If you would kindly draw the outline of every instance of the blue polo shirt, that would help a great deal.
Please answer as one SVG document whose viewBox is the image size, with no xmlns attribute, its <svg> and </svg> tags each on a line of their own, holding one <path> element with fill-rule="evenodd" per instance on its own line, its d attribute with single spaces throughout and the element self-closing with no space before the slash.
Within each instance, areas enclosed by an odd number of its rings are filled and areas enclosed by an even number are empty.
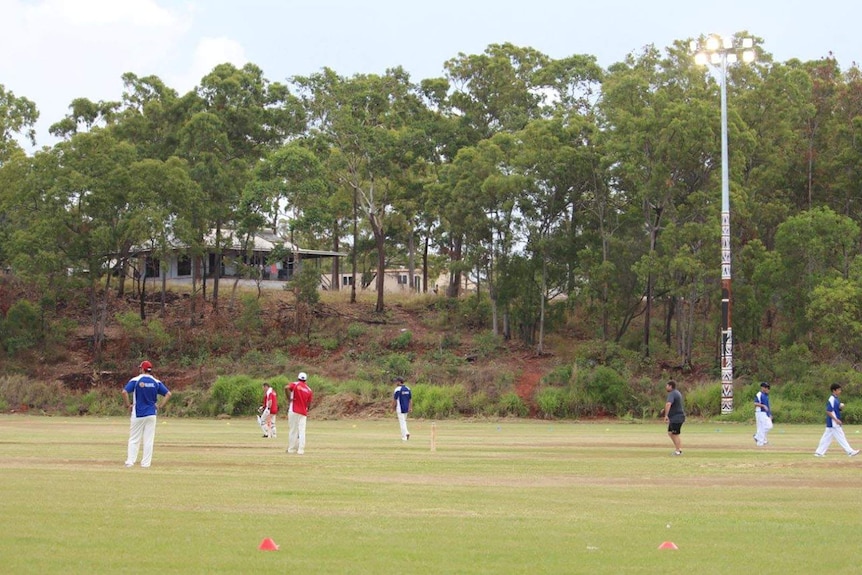
<svg viewBox="0 0 862 575">
<path fill-rule="evenodd" d="M 398 413 L 403 413 L 405 414 L 409 412 L 410 401 L 412 396 L 410 388 L 402 383 L 395 390 L 393 396 L 397 403 L 397 409 Z"/>
<path fill-rule="evenodd" d="M 829 416 L 830 412 L 834 414 L 839 420 L 841 419 L 840 402 L 839 398 L 834 394 L 827 400 L 826 409 L 827 413 L 826 420 L 826 427 L 833 427 L 834 422 L 833 418 Z"/>
<path fill-rule="evenodd" d="M 770 415 L 771 411 L 769 400 L 769 394 L 764 393 L 759 391 L 756 395 L 754 402 L 763 404 L 766 408 L 762 408 L 758 406 L 754 407 L 756 412 L 760 411 L 764 411 L 768 415 Z"/>
<path fill-rule="evenodd" d="M 156 415 L 156 406 L 159 395 L 166 395 L 169 391 L 167 387 L 159 380 L 155 378 L 150 374 L 145 373 L 131 379 L 124 387 L 125 391 L 130 394 L 134 394 L 134 399 L 135 413 L 136 417 L 144 417 Z"/>
</svg>

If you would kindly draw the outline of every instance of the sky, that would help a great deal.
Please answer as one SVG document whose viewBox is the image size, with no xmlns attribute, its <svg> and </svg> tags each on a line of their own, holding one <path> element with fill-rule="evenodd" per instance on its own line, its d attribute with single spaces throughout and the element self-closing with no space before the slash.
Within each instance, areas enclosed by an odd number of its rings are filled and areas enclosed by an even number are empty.
<svg viewBox="0 0 862 575">
<path fill-rule="evenodd" d="M 553 58 L 589 53 L 605 68 L 650 44 L 662 50 L 674 42 L 713 33 L 728 35 L 744 31 L 764 40 L 763 48 L 779 63 L 790 59 L 817 60 L 832 53 L 843 70 L 862 61 L 862 43 L 858 36 L 862 5 L 858 0 L 725 0 L 721 2 L 694 2 L 681 0 L 436 0 L 430 2 L 393 0 L 0 0 L 0 84 L 17 96 L 34 100 L 40 112 L 36 148 L 56 143 L 47 128 L 65 116 L 72 99 L 120 100 L 123 89 L 121 75 L 129 71 L 139 76 L 156 75 L 181 94 L 191 90 L 216 64 L 228 62 L 241 66 L 249 61 L 259 66 L 270 81 L 285 82 L 294 75 L 308 75 L 328 66 L 344 77 L 364 73 L 381 74 L 393 66 L 402 66 L 414 81 L 443 75 L 443 62 L 463 54 L 481 54 L 489 45 L 508 42 L 538 50 Z"/>
</svg>

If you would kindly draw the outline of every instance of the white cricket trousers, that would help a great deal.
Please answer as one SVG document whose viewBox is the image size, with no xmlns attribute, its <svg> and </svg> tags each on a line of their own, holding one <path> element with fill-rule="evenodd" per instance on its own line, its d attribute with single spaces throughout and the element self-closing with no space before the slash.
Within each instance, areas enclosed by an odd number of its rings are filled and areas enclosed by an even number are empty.
<svg viewBox="0 0 862 575">
<path fill-rule="evenodd" d="M 306 430 L 307 416 L 290 411 L 288 415 L 289 436 L 288 453 L 294 453 L 303 454 L 305 449 L 306 437 Z"/>
<path fill-rule="evenodd" d="M 152 459 L 157 419 L 155 415 L 143 417 L 138 417 L 132 415 L 130 423 L 130 432 L 128 446 L 128 451 L 126 465 L 131 466 L 135 464 L 138 454 L 140 444 L 143 440 L 143 453 L 140 466 L 145 468 L 150 467 Z"/>
<path fill-rule="evenodd" d="M 275 438 L 277 437 L 276 428 L 276 414 L 273 414 L 266 410 L 260 415 L 258 417 L 258 422 L 262 432 L 266 437 Z"/>
<path fill-rule="evenodd" d="M 843 428 L 844 427 L 833 424 L 833 427 L 826 427 L 826 428 L 815 453 L 819 455 L 825 455 L 833 439 L 843 448 L 848 455 L 853 451 L 853 450 L 846 438 Z"/>
<path fill-rule="evenodd" d="M 401 435 L 402 440 L 406 441 L 408 439 L 409 433 L 407 425 L 407 414 L 397 411 L 397 415 L 400 427 Z"/>
<path fill-rule="evenodd" d="M 754 437 L 758 446 L 764 445 L 768 442 L 767 439 L 768 432 L 772 429 L 773 425 L 772 419 L 768 416 L 766 412 L 760 411 L 755 413 L 756 427 L 756 433 Z"/>
</svg>

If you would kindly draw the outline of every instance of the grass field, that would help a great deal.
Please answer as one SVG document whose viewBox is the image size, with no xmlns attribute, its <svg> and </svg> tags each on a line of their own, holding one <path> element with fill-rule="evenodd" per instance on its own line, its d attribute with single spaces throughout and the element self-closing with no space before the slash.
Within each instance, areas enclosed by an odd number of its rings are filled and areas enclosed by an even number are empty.
<svg viewBox="0 0 862 575">
<path fill-rule="evenodd" d="M 431 422 L 412 420 L 410 442 L 400 441 L 397 420 L 309 421 L 306 455 L 286 455 L 287 425 L 281 420 L 278 440 L 263 440 L 253 420 L 192 420 L 163 417 L 159 420 L 153 467 L 123 468 L 129 421 L 119 418 L 59 418 L 12 415 L 0 417 L 0 573 L 290 573 L 698 573 L 859 573 L 862 566 L 858 551 L 861 514 L 862 457 L 848 458 L 836 444 L 822 460 L 811 456 L 823 429 L 818 426 L 775 426 L 767 448 L 755 448 L 750 425 L 687 423 L 683 429 L 684 457 L 673 457 L 663 424 L 457 421 L 436 422 L 437 450 L 430 451 Z M 257 549 L 265 537 L 280 545 L 278 552 Z M 852 445 L 862 445 L 858 427 L 846 428 Z M 674 541 L 679 550 L 658 550 L 663 541 Z"/>
</svg>

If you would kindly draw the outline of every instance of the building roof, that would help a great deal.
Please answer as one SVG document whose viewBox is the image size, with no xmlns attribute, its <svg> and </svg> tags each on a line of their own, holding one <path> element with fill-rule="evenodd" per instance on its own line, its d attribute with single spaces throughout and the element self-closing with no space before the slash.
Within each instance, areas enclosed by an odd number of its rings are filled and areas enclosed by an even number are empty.
<svg viewBox="0 0 862 575">
<path fill-rule="evenodd" d="M 324 250 L 316 250 L 301 248 L 273 232 L 266 230 L 261 230 L 252 235 L 251 239 L 253 252 L 273 252 L 278 246 L 282 246 L 287 250 L 293 253 L 298 253 L 302 256 L 321 257 L 345 257 L 349 254 Z M 233 229 L 222 229 L 220 245 L 224 250 L 243 251 L 243 238 L 239 237 Z M 216 233 L 214 229 L 203 238 L 207 245 L 216 246 Z M 174 249 L 180 250 L 189 246 L 179 241 L 171 241 Z M 137 253 L 150 253 L 153 248 L 140 248 Z"/>
</svg>

